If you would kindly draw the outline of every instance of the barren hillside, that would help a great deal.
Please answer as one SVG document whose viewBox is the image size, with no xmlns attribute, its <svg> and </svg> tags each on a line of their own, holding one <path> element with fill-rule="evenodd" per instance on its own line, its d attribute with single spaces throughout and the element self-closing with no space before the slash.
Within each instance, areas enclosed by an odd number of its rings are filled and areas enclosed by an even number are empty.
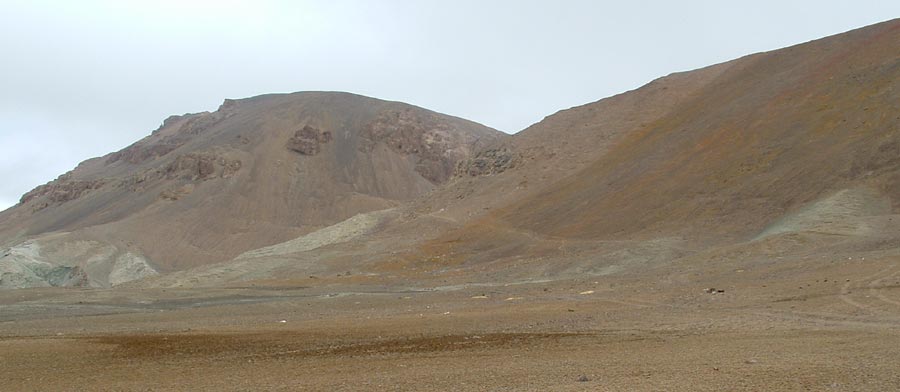
<svg viewBox="0 0 900 392">
<path fill-rule="evenodd" d="M 850 32 L 697 70 L 669 75 L 636 90 L 555 114 L 514 136 L 496 143 L 462 164 L 454 181 L 425 198 L 418 199 L 415 208 L 425 216 L 441 216 L 459 222 L 459 227 L 424 243 L 411 258 L 427 258 L 452 250 L 457 263 L 496 262 L 503 259 L 579 258 L 590 259 L 608 253 L 602 249 L 626 246 L 633 253 L 661 253 L 663 260 L 686 249 L 696 250 L 753 240 L 774 224 L 836 194 L 861 195 L 839 200 L 866 200 L 867 207 L 833 207 L 860 216 L 888 216 L 900 202 L 900 149 L 900 21 L 894 20 Z M 539 262 L 528 267 L 540 271 L 555 269 Z"/>
<path fill-rule="evenodd" d="M 504 135 L 499 132 L 472 122 L 405 105 L 344 93 L 314 92 L 263 96 L 226 102 L 215 112 L 170 117 L 149 136 L 120 151 L 83 162 L 76 169 L 22 196 L 20 204 L 0 215 L 0 243 L 12 248 L 0 263 L 5 275 L 1 285 L 21 286 L 51 284 L 106 286 L 128 280 L 128 268 L 144 271 L 131 277 L 136 279 L 154 271 L 166 272 L 230 259 L 245 251 L 277 243 L 365 212 L 393 207 L 447 182 L 458 162 L 468 157 L 473 150 Z M 118 279 L 109 276 L 110 271 L 120 271 Z"/>
<path fill-rule="evenodd" d="M 303 93 L 227 101 L 217 112 L 173 117 L 149 137 L 120 152 L 85 162 L 72 172 L 25 195 L 20 206 L 0 214 L 0 288 L 31 286 L 116 286 L 111 288 L 41 287 L 0 292 L 0 390 L 157 390 L 662 391 L 897 391 L 900 329 L 900 18 L 812 42 L 663 77 L 635 90 L 556 113 L 510 138 L 472 123 L 401 104 L 337 93 Z"/>
</svg>

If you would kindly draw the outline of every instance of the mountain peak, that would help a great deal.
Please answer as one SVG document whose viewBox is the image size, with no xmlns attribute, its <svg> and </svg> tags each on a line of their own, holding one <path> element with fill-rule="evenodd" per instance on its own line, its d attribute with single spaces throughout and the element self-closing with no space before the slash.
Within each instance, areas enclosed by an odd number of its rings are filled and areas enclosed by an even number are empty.
<svg viewBox="0 0 900 392">
<path fill-rule="evenodd" d="M 479 124 L 397 102 L 390 102 L 343 92 L 300 92 L 288 94 L 270 94 L 244 99 L 226 99 L 216 111 L 170 116 L 152 134 L 120 151 L 83 162 L 76 169 L 23 195 L 19 205 L 0 216 L 3 236 L 23 234 L 48 248 L 74 241 L 89 241 L 98 249 L 110 246 L 115 250 L 105 263 L 115 265 L 115 256 L 127 248 L 155 270 L 166 271 L 226 260 L 242 252 L 281 241 L 368 211 L 388 208 L 420 195 L 447 181 L 458 163 L 482 145 L 506 135 Z M 109 285 L 107 278 L 76 259 L 73 263 L 87 273 L 89 285 Z M 64 236 L 45 237 L 54 232 L 67 232 Z M 54 256 L 44 256 L 52 265 Z"/>
</svg>

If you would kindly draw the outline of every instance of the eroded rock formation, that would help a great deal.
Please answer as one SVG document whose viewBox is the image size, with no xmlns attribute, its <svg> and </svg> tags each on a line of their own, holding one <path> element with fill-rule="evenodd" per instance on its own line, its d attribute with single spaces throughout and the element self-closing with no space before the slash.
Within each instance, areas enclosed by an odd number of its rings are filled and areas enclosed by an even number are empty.
<svg viewBox="0 0 900 392">
<path fill-rule="evenodd" d="M 332 141 L 332 135 L 330 131 L 324 131 L 306 124 L 302 129 L 296 131 L 294 135 L 287 141 L 286 146 L 289 149 L 303 155 L 317 155 L 321 150 L 323 145 Z"/>
<path fill-rule="evenodd" d="M 489 149 L 478 152 L 474 157 L 460 162 L 457 167 L 456 174 L 458 176 L 468 175 L 469 176 L 478 176 L 498 174 L 510 169 L 515 168 L 520 161 L 520 157 L 515 153 L 506 148 L 497 148 L 493 149 Z"/>
</svg>

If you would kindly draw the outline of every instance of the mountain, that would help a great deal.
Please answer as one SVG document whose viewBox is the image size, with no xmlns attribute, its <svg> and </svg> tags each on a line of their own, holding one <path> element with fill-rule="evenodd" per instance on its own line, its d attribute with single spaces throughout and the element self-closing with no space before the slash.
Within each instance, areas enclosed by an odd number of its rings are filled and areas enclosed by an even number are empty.
<svg viewBox="0 0 900 392">
<path fill-rule="evenodd" d="M 9 390 L 474 390 L 558 391 L 573 390 L 672 391 L 717 390 L 899 390 L 900 240 L 900 19 L 659 79 L 635 90 L 558 112 L 512 136 L 405 105 L 340 94 L 310 93 L 229 101 L 218 112 L 170 119 L 155 135 L 123 151 L 84 163 L 69 175 L 25 195 L 19 206 L 0 215 L 5 251 L 0 253 L 0 287 L 114 285 L 111 289 L 81 290 L 54 287 L 0 291 L 0 389 Z"/>
<path fill-rule="evenodd" d="M 512 224 L 548 234 L 588 238 L 617 238 L 661 232 L 678 232 L 686 235 L 723 236 L 740 239 L 756 236 L 767 224 L 805 205 L 845 189 L 865 187 L 894 201 L 900 194 L 898 157 L 900 140 L 900 24 L 894 21 L 833 37 L 734 61 L 667 114 L 634 128 L 609 152 L 545 193 L 508 207 L 500 216 Z"/>
<path fill-rule="evenodd" d="M 393 103 L 340 94 L 310 93 L 227 102 L 218 112 L 170 119 L 154 135 L 118 153 L 84 163 L 71 174 L 24 196 L 22 204 L 0 216 L 5 237 L 19 268 L 36 253 L 115 261 L 96 264 L 128 273 L 101 271 L 93 275 L 147 277 L 133 286 L 216 286 L 254 282 L 307 285 L 309 277 L 353 276 L 353 282 L 403 287 L 455 282 L 484 283 L 632 273 L 645 275 L 676 264 L 690 270 L 738 253 L 744 261 L 761 260 L 773 252 L 828 252 L 835 255 L 852 250 L 882 251 L 900 243 L 900 219 L 893 219 L 900 199 L 900 128 L 898 81 L 900 77 L 900 19 L 692 71 L 670 74 L 635 90 L 559 112 L 510 137 L 473 124 Z M 42 274 L 52 284 L 70 284 L 77 272 L 53 270 Z M 111 244 L 102 257 L 86 243 Z M 145 265 L 168 275 L 154 277 L 141 273 Z"/>
<path fill-rule="evenodd" d="M 458 258 L 469 263 L 547 257 L 567 260 L 557 263 L 530 265 L 533 274 L 570 268 L 575 271 L 606 271 L 621 268 L 633 259 L 664 261 L 721 246 L 755 242 L 771 234 L 824 233 L 843 240 L 859 235 L 876 235 L 881 247 L 896 242 L 900 230 L 889 220 L 900 201 L 900 19 L 771 52 L 761 53 L 694 71 L 669 75 L 631 92 L 560 112 L 510 138 L 499 142 L 470 159 L 457 180 L 421 203 L 420 210 L 465 220 L 460 227 L 421 246 L 423 258 L 438 245 L 452 243 Z"/>
<path fill-rule="evenodd" d="M 230 259 L 246 251 L 281 242 L 365 212 L 393 207 L 423 194 L 448 181 L 460 160 L 466 159 L 472 151 L 506 135 L 485 126 L 402 103 L 384 101 L 346 93 L 304 92 L 225 101 L 217 111 L 170 117 L 149 136 L 120 151 L 86 161 L 73 170 L 25 194 L 18 205 L 0 214 L 0 244 L 9 248 L 0 259 L 0 287 L 55 285 L 109 286 L 156 274 Z"/>
<path fill-rule="evenodd" d="M 212 285 L 277 276 L 283 279 L 300 279 L 309 274 L 360 273 L 403 284 L 425 284 L 430 281 L 505 282 L 528 279 L 645 271 L 680 260 L 711 261 L 726 249 L 754 260 L 776 249 L 827 250 L 838 253 L 853 249 L 883 250 L 900 243 L 900 219 L 892 219 L 900 200 L 900 85 L 900 19 L 779 50 L 757 54 L 697 70 L 672 74 L 629 92 L 557 113 L 511 137 L 497 139 L 461 162 L 450 182 L 388 213 L 360 217 L 268 249 L 245 254 L 234 261 L 156 280 L 161 285 L 203 284 Z"/>
</svg>

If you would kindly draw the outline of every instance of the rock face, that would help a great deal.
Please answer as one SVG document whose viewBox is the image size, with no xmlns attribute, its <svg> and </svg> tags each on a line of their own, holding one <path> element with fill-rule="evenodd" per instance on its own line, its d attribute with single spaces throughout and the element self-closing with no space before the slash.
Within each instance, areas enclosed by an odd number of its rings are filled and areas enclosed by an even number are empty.
<svg viewBox="0 0 900 392">
<path fill-rule="evenodd" d="M 181 116 L 172 116 L 166 119 L 161 127 L 152 133 L 156 134 L 166 128 L 173 128 L 177 127 L 177 131 L 151 143 L 138 142 L 118 152 L 110 154 L 106 159 L 107 163 L 112 163 L 123 161 L 133 164 L 139 164 L 165 155 L 175 150 L 229 116 L 234 113 L 226 109 L 230 106 L 226 103 L 222 105 L 224 109 L 211 113 L 188 114 Z"/>
<path fill-rule="evenodd" d="M 60 204 L 77 199 L 83 195 L 92 191 L 100 188 L 106 183 L 104 179 L 90 180 L 73 180 L 70 172 L 47 184 L 38 187 L 22 196 L 20 200 L 20 204 L 33 203 L 33 211 L 37 211 L 54 204 Z"/>
<path fill-rule="evenodd" d="M 29 240 L 6 250 L 0 255 L 0 289 L 35 287 L 110 287 L 158 274 L 148 263 L 146 259 L 135 253 L 96 241 L 72 239 L 57 235 L 50 235 Z"/>
<path fill-rule="evenodd" d="M 291 150 L 299 153 L 303 155 L 317 155 L 321 150 L 321 145 L 332 141 L 332 136 L 330 131 L 323 131 L 305 124 L 303 128 L 295 132 L 293 136 L 288 141 L 286 147 Z"/>
<path fill-rule="evenodd" d="M 472 154 L 471 148 L 476 141 L 472 139 L 473 135 L 455 132 L 453 126 L 432 113 L 418 111 L 410 109 L 383 112 L 366 126 L 362 136 L 365 141 L 360 147 L 362 151 L 370 151 L 381 142 L 402 155 L 414 155 L 417 159 L 415 170 L 423 177 L 435 184 L 443 183 L 451 177 L 457 163 Z"/>
<path fill-rule="evenodd" d="M 460 162 L 455 173 L 456 176 L 479 176 L 499 174 L 515 167 L 521 160 L 520 156 L 508 148 L 491 148 L 480 151 L 471 158 Z"/>
<path fill-rule="evenodd" d="M 449 178 L 453 168 L 476 149 L 506 135 L 471 122 L 405 104 L 342 93 L 310 92 L 262 96 L 238 100 L 226 100 L 217 111 L 171 116 L 149 136 L 120 151 L 84 162 L 72 171 L 25 194 L 17 206 L 0 214 L 0 244 L 13 249 L 29 241 L 44 250 L 49 249 L 44 238 L 54 232 L 54 249 L 69 243 L 92 242 L 92 249 L 105 249 L 102 257 L 71 262 L 44 254 L 11 256 L 1 263 L 6 274 L 4 287 L 38 285 L 71 285 L 110 286 L 159 271 L 171 271 L 230 259 L 246 251 L 275 244 L 367 212 L 389 208 L 433 189 Z"/>
<path fill-rule="evenodd" d="M 121 177 L 101 178 L 85 180 L 73 179 L 73 172 L 69 172 L 46 184 L 38 187 L 22 196 L 20 200 L 20 205 L 29 205 L 33 214 L 48 207 L 61 205 L 78 199 L 93 192 L 111 191 L 124 188 L 134 192 L 142 192 L 148 187 L 172 180 L 178 180 L 196 182 L 214 179 L 230 178 L 240 170 L 242 163 L 239 159 L 230 159 L 212 152 L 178 154 L 174 160 L 158 168 L 142 170 L 137 174 Z"/>
<path fill-rule="evenodd" d="M 195 181 L 200 181 L 215 178 L 229 178 L 234 175 L 241 169 L 242 163 L 240 160 L 227 158 L 210 152 L 203 152 L 199 153 L 191 153 L 180 155 L 172 162 L 164 167 L 163 172 L 167 179 L 181 179 Z"/>
</svg>

